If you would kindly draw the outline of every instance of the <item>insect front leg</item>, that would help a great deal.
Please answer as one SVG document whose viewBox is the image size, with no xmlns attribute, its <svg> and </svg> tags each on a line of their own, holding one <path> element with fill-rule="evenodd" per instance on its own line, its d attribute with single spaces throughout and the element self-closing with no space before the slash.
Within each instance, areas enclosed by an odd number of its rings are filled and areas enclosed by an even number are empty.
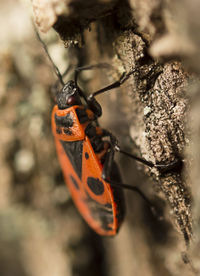
<svg viewBox="0 0 200 276">
<path fill-rule="evenodd" d="M 87 103 L 90 108 L 96 113 L 97 113 L 98 117 L 100 117 L 102 113 L 101 107 L 95 98 L 98 95 L 111 90 L 115 88 L 117 88 L 121 86 L 135 71 L 136 70 L 133 70 L 128 73 L 126 74 L 127 73 L 122 74 L 122 75 L 119 80 L 97 91 L 91 94 L 87 97 Z"/>
<path fill-rule="evenodd" d="M 75 75 L 74 80 L 77 87 L 78 85 L 78 79 L 79 75 L 82 71 L 96 69 L 108 69 L 112 66 L 106 63 L 99 63 L 101 64 L 96 64 L 87 66 L 79 67 L 75 69 Z M 89 100 L 89 97 L 86 96 L 84 92 L 80 90 L 81 95 L 85 100 L 85 101 L 90 109 L 95 113 L 96 117 L 100 117 L 102 114 L 102 110 L 100 105 L 96 99 Z"/>
<path fill-rule="evenodd" d="M 88 100 L 90 101 L 96 96 L 105 92 L 112 90 L 112 89 L 120 87 L 125 81 L 129 79 L 130 76 L 136 72 L 136 69 L 133 70 L 128 73 L 123 73 L 120 78 L 120 79 L 109 85 L 95 92 L 90 95 L 89 94 Z"/>
<path fill-rule="evenodd" d="M 89 108 L 99 117 L 102 115 L 102 110 L 100 105 L 95 98 L 98 95 L 105 92 L 121 86 L 132 74 L 136 72 L 136 70 L 135 69 L 127 73 L 123 73 L 119 80 L 91 94 L 90 94 L 87 98 L 83 92 L 82 91 L 82 96 L 83 96 Z M 76 68 L 75 73 L 75 83 L 78 87 L 78 77 L 80 72 L 84 70 L 90 70 L 96 68 L 100 68 L 107 69 L 111 67 L 109 64 L 105 63 L 99 63 L 101 64 L 97 64 L 88 66 L 80 67 Z"/>
</svg>

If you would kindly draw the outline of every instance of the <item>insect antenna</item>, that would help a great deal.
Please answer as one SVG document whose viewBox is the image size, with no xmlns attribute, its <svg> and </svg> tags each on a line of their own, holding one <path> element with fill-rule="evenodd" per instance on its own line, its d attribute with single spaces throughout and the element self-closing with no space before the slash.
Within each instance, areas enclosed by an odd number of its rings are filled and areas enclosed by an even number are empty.
<svg viewBox="0 0 200 276">
<path fill-rule="evenodd" d="M 65 83 L 64 82 L 61 74 L 58 68 L 53 61 L 48 51 L 47 47 L 45 43 L 42 39 L 35 25 L 33 24 L 34 29 L 37 37 L 39 41 L 42 45 L 42 46 L 50 61 L 53 67 L 54 71 L 58 78 L 62 86 L 64 86 Z"/>
</svg>

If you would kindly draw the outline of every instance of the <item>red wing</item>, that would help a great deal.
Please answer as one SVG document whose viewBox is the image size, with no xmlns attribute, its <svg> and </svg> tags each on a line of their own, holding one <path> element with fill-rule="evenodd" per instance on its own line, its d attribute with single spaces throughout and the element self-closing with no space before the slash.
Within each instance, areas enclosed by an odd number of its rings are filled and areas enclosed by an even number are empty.
<svg viewBox="0 0 200 276">
<path fill-rule="evenodd" d="M 79 141 L 83 143 L 82 156 L 82 162 L 81 181 L 77 172 L 74 168 L 72 163 L 68 155 L 63 146 L 63 142 L 61 143 L 58 139 L 55 139 L 57 151 L 59 159 L 65 179 L 67 185 L 69 189 L 72 196 L 73 200 L 79 211 L 83 217 L 92 228 L 98 233 L 102 235 L 115 235 L 117 230 L 117 226 L 116 213 L 114 201 L 112 191 L 109 184 L 103 181 L 101 177 L 102 169 L 101 165 L 98 161 L 95 155 L 90 143 L 86 137 L 86 141 Z M 80 159 L 80 155 L 75 154 L 73 159 Z M 87 154 L 89 155 L 89 158 L 86 158 Z M 72 142 L 64 142 L 65 143 L 74 143 Z"/>
</svg>

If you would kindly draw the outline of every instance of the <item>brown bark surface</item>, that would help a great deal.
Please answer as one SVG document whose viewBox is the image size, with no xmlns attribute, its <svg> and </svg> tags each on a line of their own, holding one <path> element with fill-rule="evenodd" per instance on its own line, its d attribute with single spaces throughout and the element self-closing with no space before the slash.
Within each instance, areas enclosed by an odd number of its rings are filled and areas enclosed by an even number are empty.
<svg viewBox="0 0 200 276">
<path fill-rule="evenodd" d="M 200 55 L 199 17 L 200 5 L 197 0 L 172 1 L 168 0 L 132 0 L 126 1 L 98 0 L 51 0 L 47 1 L 32 0 L 32 7 L 24 7 L 24 2 L 8 0 L 0 3 L 1 22 L 0 55 L 0 112 L 1 116 L 0 157 L 0 275 L 63 276 L 69 275 L 122 276 L 134 275 L 159 276 L 200 275 L 199 236 L 200 190 L 199 179 L 200 149 L 199 145 L 200 129 L 199 109 L 200 105 L 199 89 Z M 176 160 L 182 160 L 182 166 L 165 173 L 146 167 L 118 154 L 116 158 L 120 166 L 124 182 L 138 186 L 158 208 L 161 220 L 154 216 L 141 198 L 136 193 L 126 192 L 127 215 L 118 235 L 113 238 L 99 237 L 89 229 L 76 210 L 64 183 L 57 159 L 50 126 L 51 110 L 54 104 L 51 89 L 56 80 L 52 67 L 34 33 L 29 16 L 28 8 L 33 10 L 35 24 L 43 32 L 42 36 L 48 46 L 50 54 L 62 73 L 70 64 L 73 68 L 64 81 L 73 78 L 74 67 L 105 62 L 112 65 L 109 70 L 95 70 L 83 72 L 80 77 L 80 85 L 88 94 L 119 79 L 122 73 L 135 69 L 135 73 L 119 88 L 97 97 L 103 108 L 103 115 L 100 122 L 103 127 L 111 130 L 119 140 L 122 148 L 157 164 L 168 164 Z"/>
</svg>

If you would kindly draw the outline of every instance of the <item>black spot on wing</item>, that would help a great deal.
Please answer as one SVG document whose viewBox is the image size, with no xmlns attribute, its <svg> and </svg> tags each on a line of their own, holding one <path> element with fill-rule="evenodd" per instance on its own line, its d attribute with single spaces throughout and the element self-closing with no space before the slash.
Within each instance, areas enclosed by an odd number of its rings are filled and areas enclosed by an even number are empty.
<svg viewBox="0 0 200 276">
<path fill-rule="evenodd" d="M 89 157 L 89 156 L 88 152 L 85 152 L 85 157 L 88 161 Z"/>
<path fill-rule="evenodd" d="M 65 152 L 70 160 L 71 163 L 75 171 L 81 180 L 82 172 L 82 155 L 83 145 L 83 141 L 78 141 L 68 142 L 60 140 L 61 145 L 62 145 Z"/>
<path fill-rule="evenodd" d="M 102 195 L 104 192 L 104 186 L 102 181 L 100 181 L 100 179 L 92 177 L 88 177 L 87 180 L 88 187 L 89 187 L 92 192 L 96 195 Z"/>
</svg>

